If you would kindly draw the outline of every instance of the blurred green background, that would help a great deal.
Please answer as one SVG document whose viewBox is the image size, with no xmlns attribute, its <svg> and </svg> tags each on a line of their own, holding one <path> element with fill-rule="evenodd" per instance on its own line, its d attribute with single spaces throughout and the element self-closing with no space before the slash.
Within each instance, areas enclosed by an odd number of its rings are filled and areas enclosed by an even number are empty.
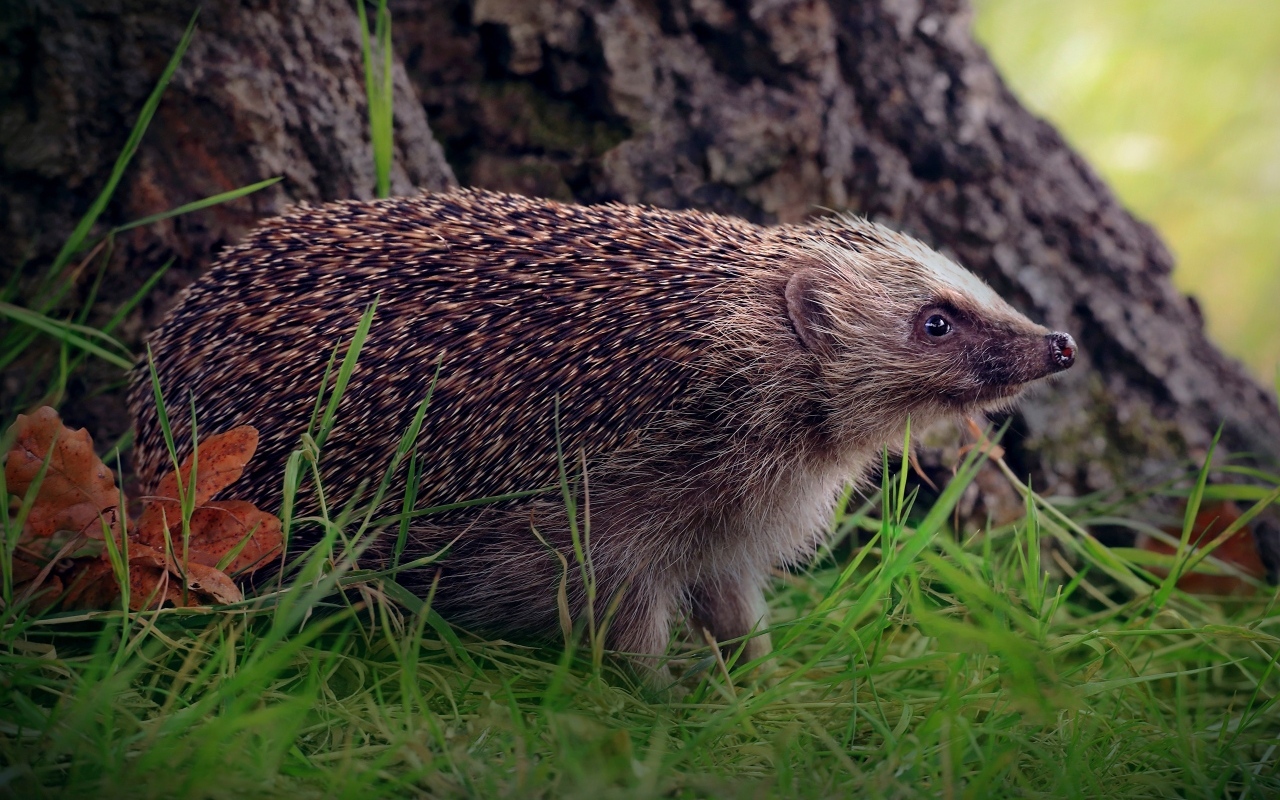
<svg viewBox="0 0 1280 800">
<path fill-rule="evenodd" d="M 1211 336 L 1228 352 L 1246 362 L 1263 382 L 1275 381 L 1280 360 L 1280 3 L 1275 0 L 976 0 L 976 32 L 1013 90 L 1032 111 L 1050 120 L 1100 172 L 1134 213 L 1155 226 L 1176 255 L 1175 283 L 1201 300 Z"/>
</svg>

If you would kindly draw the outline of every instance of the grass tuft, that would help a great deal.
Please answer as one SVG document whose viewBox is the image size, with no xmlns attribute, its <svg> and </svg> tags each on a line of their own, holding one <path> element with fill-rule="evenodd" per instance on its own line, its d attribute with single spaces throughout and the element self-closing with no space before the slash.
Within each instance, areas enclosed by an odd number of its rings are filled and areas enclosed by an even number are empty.
<svg viewBox="0 0 1280 800">
<path fill-rule="evenodd" d="M 390 193 L 390 173 L 393 156 L 393 56 L 391 33 L 391 19 L 386 0 L 378 0 L 374 20 L 374 29 L 371 36 L 365 6 L 366 0 L 356 0 L 359 17 L 371 140 L 375 169 L 375 191 L 377 197 L 388 197 Z"/>
<path fill-rule="evenodd" d="M 372 519 L 369 507 L 326 508 L 286 523 L 320 542 L 294 558 L 290 578 L 231 608 L 49 614 L 6 608 L 0 633 L 0 669 L 7 687 L 0 701 L 0 786 L 17 796 L 81 793 L 151 796 L 483 796 L 760 797 L 892 796 L 897 797 L 1269 797 L 1280 791 L 1274 755 L 1280 740 L 1280 618 L 1274 593 L 1220 602 L 1186 595 L 1172 584 L 1162 604 L 1155 601 L 1166 584 L 1111 550 L 1061 545 L 1081 524 L 1021 484 L 1026 514 L 1015 523 L 961 536 L 949 529 L 952 507 L 989 458 L 975 448 L 931 508 L 917 508 L 905 465 L 886 473 L 875 506 L 841 510 L 833 525 L 845 535 L 808 571 L 780 574 L 770 601 L 776 649 L 769 664 L 723 662 L 702 642 L 684 641 L 670 663 L 688 693 L 681 700 L 653 700 L 618 662 L 589 648 L 543 646 L 489 639 L 459 630 L 394 581 L 397 572 L 361 569 L 360 550 L 377 531 L 395 538 L 401 518 Z M 318 479 L 316 439 L 305 436 L 289 467 L 289 490 Z M 560 489 L 584 511 L 588 485 L 566 479 Z M 585 512 L 576 568 L 590 569 Z M 1205 492 L 1196 473 L 1182 492 Z"/>
</svg>

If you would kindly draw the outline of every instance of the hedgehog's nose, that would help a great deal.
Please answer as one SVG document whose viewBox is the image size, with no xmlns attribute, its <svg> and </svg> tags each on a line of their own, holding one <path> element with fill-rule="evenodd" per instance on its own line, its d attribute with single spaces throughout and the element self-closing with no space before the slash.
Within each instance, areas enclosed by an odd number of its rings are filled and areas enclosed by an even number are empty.
<svg viewBox="0 0 1280 800">
<path fill-rule="evenodd" d="M 1051 359 L 1059 371 L 1070 368 L 1074 363 L 1076 352 L 1076 343 L 1071 335 L 1063 332 L 1055 332 L 1047 335 L 1050 348 Z"/>
</svg>

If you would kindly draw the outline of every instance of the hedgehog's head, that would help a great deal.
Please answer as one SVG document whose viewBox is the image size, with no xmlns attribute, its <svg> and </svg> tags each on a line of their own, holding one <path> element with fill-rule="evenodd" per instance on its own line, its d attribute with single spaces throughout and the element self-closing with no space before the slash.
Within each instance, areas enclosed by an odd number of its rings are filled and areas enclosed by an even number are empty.
<svg viewBox="0 0 1280 800">
<path fill-rule="evenodd" d="M 1026 319 L 973 274 L 916 241 L 874 225 L 860 223 L 839 236 L 838 245 L 827 238 L 811 247 L 812 260 L 806 259 L 788 279 L 784 290 L 787 312 L 799 342 L 815 358 L 833 419 L 847 419 L 849 430 L 885 433 L 898 429 L 909 413 L 918 421 L 967 414 L 1008 404 L 1028 384 L 1072 367 L 1077 348 L 1070 334 L 1051 331 Z"/>
</svg>

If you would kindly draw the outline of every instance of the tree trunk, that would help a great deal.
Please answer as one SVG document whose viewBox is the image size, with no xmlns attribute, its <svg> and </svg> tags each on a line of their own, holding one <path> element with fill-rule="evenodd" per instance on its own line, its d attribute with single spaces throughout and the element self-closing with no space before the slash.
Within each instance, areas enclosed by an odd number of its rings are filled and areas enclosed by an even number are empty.
<svg viewBox="0 0 1280 800">
<path fill-rule="evenodd" d="M 357 13 L 348 0 L 263 0 L 247 8 L 230 0 L 188 1 L 20 0 L 0 12 L 0 264 L 0 279 L 25 266 L 25 273 L 41 273 L 104 185 L 142 106 L 199 5 L 198 29 L 114 198 L 101 219 L 98 231 L 278 175 L 282 182 L 240 200 L 138 229 L 120 238 L 109 262 L 89 323 L 101 324 L 172 256 L 175 263 L 140 308 L 116 333 L 137 352 L 143 335 L 157 324 L 182 287 L 200 273 L 219 249 L 240 239 L 256 222 L 294 203 L 373 197 L 374 177 Z M 456 182 L 399 62 L 394 71 L 396 120 L 392 189 L 398 193 L 443 189 Z M 119 369 L 92 361 L 69 389 L 65 411 L 72 423 L 88 425 L 99 441 L 109 441 L 131 425 L 120 389 Z M 42 353 L 34 353 L 0 385 L 0 399 L 13 400 L 27 385 L 22 369 L 36 370 Z M 79 309 L 93 284 L 92 264 L 65 305 Z"/>
<path fill-rule="evenodd" d="M 397 192 L 440 188 L 452 182 L 584 202 L 611 200 L 708 209 L 760 222 L 799 221 L 820 208 L 850 210 L 915 235 L 970 267 L 1035 320 L 1076 334 L 1082 352 L 1076 368 L 1021 402 L 1009 444 L 1012 463 L 1047 493 L 1078 494 L 1143 481 L 1204 450 L 1221 423 L 1225 448 L 1280 458 L 1280 418 L 1274 398 L 1207 340 L 1195 302 L 1173 289 L 1169 252 L 1149 227 L 1133 218 L 1053 128 L 1021 108 L 970 33 L 970 8 L 959 0 L 648 0 L 436 0 L 392 3 L 397 61 Z M 248 200 L 151 228 L 130 238 L 111 264 L 114 289 L 103 308 L 127 295 L 170 253 L 179 265 L 126 332 L 134 343 L 177 289 L 256 219 L 292 201 L 369 196 L 373 184 L 355 8 L 342 0 L 317 0 L 301 11 L 280 0 L 264 0 L 246 11 L 222 0 L 205 4 L 197 36 L 109 213 L 109 221 L 124 221 L 276 174 L 286 181 Z M 0 79 L 6 98 L 0 121 L 7 265 L 28 252 L 41 264 L 100 187 L 133 117 L 178 38 L 191 6 L 176 2 L 69 6 L 28 1 L 2 33 L 11 58 Z M 931 431 L 923 461 L 941 464 L 947 436 Z"/>
</svg>

